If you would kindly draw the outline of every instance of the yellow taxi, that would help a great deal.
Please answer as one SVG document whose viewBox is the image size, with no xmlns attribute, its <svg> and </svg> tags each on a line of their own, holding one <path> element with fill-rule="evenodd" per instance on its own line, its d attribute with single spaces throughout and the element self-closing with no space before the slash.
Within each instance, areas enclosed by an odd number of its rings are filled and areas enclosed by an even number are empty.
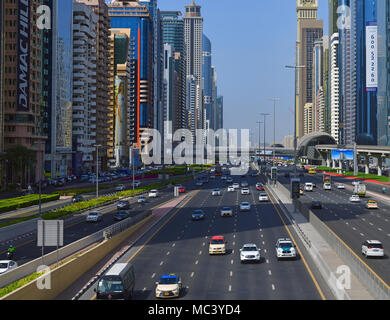
<svg viewBox="0 0 390 320">
<path fill-rule="evenodd" d="M 366 205 L 366 208 L 369 209 L 378 209 L 378 203 L 374 200 L 369 200 Z"/>
</svg>

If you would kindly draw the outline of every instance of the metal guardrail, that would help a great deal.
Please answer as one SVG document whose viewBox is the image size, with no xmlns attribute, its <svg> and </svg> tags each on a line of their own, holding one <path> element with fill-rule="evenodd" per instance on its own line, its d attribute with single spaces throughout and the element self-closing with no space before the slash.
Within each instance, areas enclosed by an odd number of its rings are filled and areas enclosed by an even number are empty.
<svg viewBox="0 0 390 320">
<path fill-rule="evenodd" d="M 375 273 L 370 267 L 361 260 L 359 256 L 348 247 L 336 234 L 303 203 L 299 200 L 295 202 L 297 210 L 305 217 L 330 246 L 346 263 L 348 263 L 352 270 L 360 281 L 364 284 L 371 294 L 378 300 L 390 300 L 390 287 L 381 279 Z M 286 189 L 283 185 L 278 182 L 280 187 Z"/>
</svg>

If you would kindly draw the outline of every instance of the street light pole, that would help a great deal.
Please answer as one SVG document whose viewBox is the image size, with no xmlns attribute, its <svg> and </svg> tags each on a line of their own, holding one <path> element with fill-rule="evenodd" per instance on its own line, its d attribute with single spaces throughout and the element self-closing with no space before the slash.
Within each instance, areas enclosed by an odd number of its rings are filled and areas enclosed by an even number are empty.
<svg viewBox="0 0 390 320">
<path fill-rule="evenodd" d="M 264 158 L 264 162 L 267 160 L 265 160 L 266 158 L 266 145 L 265 147 L 266 141 L 266 116 L 271 115 L 267 113 L 261 113 L 261 114 L 264 118 L 263 122 L 264 126 L 264 155 L 263 153 Z"/>
<path fill-rule="evenodd" d="M 100 145 L 94 145 L 95 148 L 96 146 L 96 199 L 98 199 L 99 195 L 98 191 L 98 187 L 99 171 L 99 152 L 98 154 L 99 147 L 102 147 L 102 145 L 98 144 Z"/>
<path fill-rule="evenodd" d="M 297 88 L 297 70 L 303 68 L 305 68 L 305 66 L 297 66 L 298 58 L 295 66 L 286 66 L 286 68 L 295 70 L 295 77 L 294 96 L 295 115 L 294 122 L 294 175 L 296 179 L 297 177 L 297 125 L 296 121 L 297 109 L 297 93 L 298 95 Z"/>
<path fill-rule="evenodd" d="M 278 98 L 270 98 L 269 100 L 274 102 L 274 106 L 273 104 L 274 110 L 274 140 L 273 145 L 274 143 L 273 154 L 273 161 L 275 165 L 275 152 L 276 136 L 276 110 L 275 112 L 276 106 L 276 102 L 281 100 Z"/>
<path fill-rule="evenodd" d="M 259 128 L 258 143 L 259 154 L 260 156 L 261 144 L 260 134 L 261 130 L 261 124 L 264 122 L 258 121 L 257 120 L 258 128 Z"/>
</svg>

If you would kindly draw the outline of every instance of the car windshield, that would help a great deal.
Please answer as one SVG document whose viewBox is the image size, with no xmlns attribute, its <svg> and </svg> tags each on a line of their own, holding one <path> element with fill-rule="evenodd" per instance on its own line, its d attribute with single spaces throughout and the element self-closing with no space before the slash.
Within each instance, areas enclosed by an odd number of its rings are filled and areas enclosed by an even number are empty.
<svg viewBox="0 0 390 320">
<path fill-rule="evenodd" d="M 99 214 L 96 212 L 92 212 L 88 214 L 91 216 L 95 216 Z"/>
<path fill-rule="evenodd" d="M 292 243 L 288 242 L 282 242 L 284 243 L 280 243 L 279 246 L 279 247 L 284 248 L 290 248 L 292 247 Z"/>
<path fill-rule="evenodd" d="M 8 268 L 8 263 L 0 263 L 0 269 L 4 269 Z"/>
<path fill-rule="evenodd" d="M 106 293 L 106 294 L 118 292 L 123 292 L 123 285 L 121 281 L 115 281 L 105 280 L 101 280 L 98 285 L 98 291 L 101 293 Z"/>
<path fill-rule="evenodd" d="M 213 239 L 212 241 L 211 239 L 211 244 L 224 244 L 224 240 L 220 239 Z"/>
<path fill-rule="evenodd" d="M 232 210 L 228 207 L 223 207 L 222 210 Z"/>
<path fill-rule="evenodd" d="M 267 196 L 267 194 L 263 193 L 261 193 L 260 196 L 265 197 L 263 196 Z"/>
<path fill-rule="evenodd" d="M 120 216 L 126 215 L 126 212 L 124 211 L 121 211 L 117 212 L 117 215 L 122 215 Z"/>
<path fill-rule="evenodd" d="M 252 247 L 243 247 L 243 251 L 257 251 L 257 248 L 255 247 L 250 246 Z"/>
<path fill-rule="evenodd" d="M 177 284 L 178 280 L 177 282 L 177 278 L 172 277 L 170 278 L 161 278 L 159 282 L 159 284 L 166 285 L 173 284 Z"/>
<path fill-rule="evenodd" d="M 241 204 L 241 205 L 246 206 L 250 205 L 249 204 L 248 202 L 244 202 L 242 203 Z"/>
<path fill-rule="evenodd" d="M 119 204 L 125 205 L 129 203 L 126 201 L 121 201 L 120 200 Z"/>
<path fill-rule="evenodd" d="M 193 211 L 193 214 L 199 215 L 204 213 L 203 212 L 199 210 L 195 210 L 197 211 Z"/>
</svg>

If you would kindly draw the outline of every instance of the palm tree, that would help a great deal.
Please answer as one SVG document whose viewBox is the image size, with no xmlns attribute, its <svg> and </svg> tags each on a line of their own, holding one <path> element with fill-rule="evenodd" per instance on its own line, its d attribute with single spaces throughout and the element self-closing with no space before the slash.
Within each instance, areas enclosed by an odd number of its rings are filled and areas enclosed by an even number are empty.
<svg viewBox="0 0 390 320">
<path fill-rule="evenodd" d="M 36 162 L 36 152 L 25 147 L 21 145 L 17 145 L 7 150 L 6 155 L 7 160 L 10 165 L 11 171 L 12 183 L 16 183 L 16 178 L 19 178 L 20 184 L 22 186 L 24 186 L 26 182 L 26 174 L 27 170 L 30 170 L 30 166 Z"/>
</svg>

